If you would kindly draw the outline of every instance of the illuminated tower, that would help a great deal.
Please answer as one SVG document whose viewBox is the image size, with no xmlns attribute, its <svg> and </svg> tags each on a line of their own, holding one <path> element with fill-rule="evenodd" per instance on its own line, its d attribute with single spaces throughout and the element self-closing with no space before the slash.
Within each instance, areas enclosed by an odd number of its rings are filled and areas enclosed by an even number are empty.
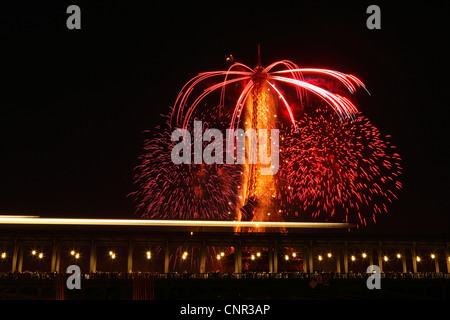
<svg viewBox="0 0 450 320">
<path fill-rule="evenodd" d="M 257 132 L 258 152 L 262 146 L 267 150 L 268 157 L 270 155 L 272 146 L 271 135 L 271 129 L 277 129 L 277 103 L 272 94 L 266 80 L 267 75 L 262 72 L 260 53 L 260 48 L 258 44 L 258 63 L 254 70 L 255 72 L 251 80 L 254 82 L 254 87 L 245 106 L 245 117 L 244 126 L 246 131 L 251 128 Z M 244 207 L 243 210 L 244 219 L 255 221 L 270 221 L 277 220 L 278 211 L 275 202 L 277 196 L 276 175 L 265 175 L 261 174 L 261 168 L 271 166 L 271 164 L 262 164 L 258 153 L 256 164 L 250 164 L 246 160 L 245 171 L 245 180 L 243 194 L 242 193 Z M 267 129 L 267 139 L 266 143 L 262 143 L 259 129 Z M 263 228 L 257 228 L 251 231 L 264 231 Z M 248 160 L 249 144 L 248 142 L 246 151 Z"/>
</svg>

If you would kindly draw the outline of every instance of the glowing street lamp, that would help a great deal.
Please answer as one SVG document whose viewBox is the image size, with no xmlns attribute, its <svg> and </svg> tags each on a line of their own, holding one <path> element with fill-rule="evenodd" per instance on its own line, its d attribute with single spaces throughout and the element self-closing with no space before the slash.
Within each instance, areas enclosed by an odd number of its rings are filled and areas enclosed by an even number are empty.
<svg viewBox="0 0 450 320">
<path fill-rule="evenodd" d="M 323 261 L 321 260 L 323 259 L 321 255 L 319 255 L 318 258 L 319 261 Z"/>
<path fill-rule="evenodd" d="M 38 257 L 40 258 L 38 259 L 42 259 L 43 257 L 43 253 L 39 253 Z"/>
<path fill-rule="evenodd" d="M 388 261 L 388 257 L 386 256 L 383 257 L 383 258 L 386 263 Z"/>
<path fill-rule="evenodd" d="M 399 253 L 397 253 L 397 258 L 400 259 L 401 258 L 401 254 Z"/>
<path fill-rule="evenodd" d="M 431 254 L 431 259 L 435 259 L 436 255 L 435 257 L 435 254 Z"/>
<path fill-rule="evenodd" d="M 31 254 L 34 255 L 36 255 L 36 250 L 32 250 Z"/>
<path fill-rule="evenodd" d="M 353 254 L 351 257 L 351 261 L 355 261 L 356 259 L 356 258 Z"/>
<path fill-rule="evenodd" d="M 364 252 L 362 255 L 363 258 L 366 258 L 367 256 L 366 252 L 365 254 Z"/>
<path fill-rule="evenodd" d="M 332 257 L 332 253 L 329 252 L 327 255 L 329 259 L 330 258 Z"/>
<path fill-rule="evenodd" d="M 6 258 L 6 252 L 4 252 L 1 254 L 1 258 L 4 259 Z"/>
</svg>

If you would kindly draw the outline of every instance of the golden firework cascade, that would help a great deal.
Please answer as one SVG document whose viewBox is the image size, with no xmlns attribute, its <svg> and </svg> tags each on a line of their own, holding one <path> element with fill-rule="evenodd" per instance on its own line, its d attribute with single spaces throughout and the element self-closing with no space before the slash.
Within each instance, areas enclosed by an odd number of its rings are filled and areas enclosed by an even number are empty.
<svg viewBox="0 0 450 320">
<path fill-rule="evenodd" d="M 244 128 L 246 132 L 250 129 L 254 129 L 256 133 L 259 150 L 266 150 L 267 156 L 271 155 L 273 144 L 279 141 L 272 141 L 271 131 L 277 128 L 277 111 L 278 107 L 264 75 L 260 57 L 260 48 L 258 44 L 258 61 L 253 79 L 254 85 L 252 92 L 246 102 L 244 110 Z M 246 213 L 251 217 L 251 221 L 280 221 L 281 217 L 277 217 L 279 212 L 275 202 L 277 195 L 277 175 L 266 175 L 262 174 L 262 168 L 269 168 L 273 163 L 263 164 L 258 152 L 257 162 L 253 164 L 247 161 L 244 170 L 245 175 L 244 187 L 240 198 L 242 199 L 241 205 Z M 247 231 L 263 232 L 266 229 L 262 227 L 257 227 Z M 247 160 L 250 158 L 250 142 L 246 146 L 246 154 Z M 263 140 L 259 130 L 266 130 L 267 134 Z M 239 221 L 242 219 L 242 214 L 238 214 Z"/>
</svg>

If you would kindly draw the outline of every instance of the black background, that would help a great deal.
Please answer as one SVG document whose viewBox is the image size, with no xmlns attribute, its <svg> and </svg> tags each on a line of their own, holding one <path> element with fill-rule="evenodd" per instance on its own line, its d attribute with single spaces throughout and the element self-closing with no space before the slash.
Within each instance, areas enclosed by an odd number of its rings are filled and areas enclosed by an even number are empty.
<svg viewBox="0 0 450 320">
<path fill-rule="evenodd" d="M 359 94 L 355 97 L 358 108 L 385 134 L 390 134 L 403 160 L 404 173 L 401 179 L 404 187 L 386 215 L 379 217 L 377 224 L 356 232 L 395 233 L 448 233 L 450 229 L 448 202 L 448 60 L 448 5 L 370 2 L 334 2 L 312 1 L 243 3 L 223 1 L 198 4 L 173 2 L 134 4 L 124 1 L 30 2 L 16 1 L 2 5 L 0 16 L 1 65 L 0 116 L 0 214 L 23 214 L 47 217 L 134 218 L 134 206 L 127 194 L 133 191 L 133 169 L 142 150 L 143 130 L 152 128 L 159 122 L 158 115 L 166 112 L 184 83 L 199 72 L 225 68 L 225 54 L 232 54 L 239 61 L 251 66 L 256 65 L 256 46 L 261 44 L 263 66 L 280 59 L 289 59 L 304 67 L 329 68 L 356 75 L 365 82 L 372 95 Z M 72 3 L 81 7 L 81 30 L 68 30 L 66 9 Z M 368 30 L 366 9 L 372 3 L 381 7 L 381 30 Z"/>
</svg>

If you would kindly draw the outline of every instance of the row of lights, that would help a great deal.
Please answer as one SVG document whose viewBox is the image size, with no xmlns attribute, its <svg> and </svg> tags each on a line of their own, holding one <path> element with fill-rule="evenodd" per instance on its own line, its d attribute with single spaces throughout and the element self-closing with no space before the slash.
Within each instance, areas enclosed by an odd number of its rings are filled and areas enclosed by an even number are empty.
<svg viewBox="0 0 450 320">
<path fill-rule="evenodd" d="M 258 256 L 258 259 L 261 255 L 261 253 L 259 252 L 255 253 L 257 254 L 253 254 L 249 257 L 251 257 L 251 260 L 255 260 Z M 289 255 L 285 255 L 285 257 L 284 257 L 287 262 L 290 258 L 290 256 Z M 291 254 L 294 259 L 296 257 L 296 253 L 295 252 Z"/>
<path fill-rule="evenodd" d="M 386 262 L 390 260 L 389 259 L 387 255 L 383 256 L 383 260 Z M 431 259 L 435 259 L 436 257 L 436 255 L 434 253 L 430 255 Z M 418 262 L 422 261 L 421 260 L 420 256 L 416 256 L 416 261 Z M 397 253 L 396 256 L 399 260 L 402 257 L 400 253 Z M 351 257 L 352 262 L 356 260 L 356 258 L 353 254 Z M 363 258 L 366 258 L 368 254 L 364 253 L 362 255 Z M 448 257 L 449 262 L 450 261 L 450 257 Z"/>
<path fill-rule="evenodd" d="M 109 256 L 112 257 L 110 258 L 114 260 L 116 257 L 116 253 L 112 251 L 109 251 Z M 151 251 L 147 251 L 146 254 L 147 261 L 148 260 L 152 259 L 151 258 Z M 187 256 L 187 253 L 186 254 Z"/>
<path fill-rule="evenodd" d="M 355 255 L 351 255 L 350 259 L 353 261 L 357 260 Z M 386 263 L 389 259 L 388 256 L 384 255 L 386 256 L 383 256 L 383 259 Z M 434 253 L 430 255 L 431 259 L 435 259 L 436 257 L 436 253 L 435 255 Z M 323 260 L 323 256 L 322 255 L 318 255 L 318 260 L 321 261 Z M 397 253 L 396 256 L 399 260 L 402 257 L 400 253 Z M 367 254 L 366 253 L 362 253 L 362 258 L 367 258 Z M 417 256 L 416 259 L 417 262 L 420 262 L 421 260 L 420 256 Z M 332 257 L 332 253 L 328 252 L 330 253 L 327 253 L 327 257 L 330 258 Z M 289 255 L 285 255 L 285 260 L 288 261 L 290 257 Z M 255 255 L 251 255 L 251 259 L 254 260 L 256 259 Z M 296 253 L 292 253 L 292 257 L 296 258 Z M 257 258 L 258 257 L 260 257 L 260 252 L 256 253 Z M 450 255 L 448 258 L 449 262 L 450 260 Z"/>
<path fill-rule="evenodd" d="M 262 253 L 258 252 L 255 254 L 257 255 L 253 254 L 251 255 L 251 259 L 255 261 L 256 257 L 260 257 Z M 387 262 L 389 259 L 387 255 L 383 256 L 383 260 Z M 318 260 L 320 261 L 324 260 L 322 255 L 318 255 Z M 436 254 L 432 254 L 430 255 L 431 259 L 435 259 L 436 258 Z M 401 254 L 397 252 L 396 256 L 399 260 L 401 258 Z M 415 261 L 419 262 L 421 261 L 421 257 L 417 256 Z M 352 255 L 351 256 L 351 260 L 354 261 L 356 260 L 356 256 Z M 367 258 L 367 254 L 366 253 L 362 253 L 362 258 Z M 327 257 L 330 258 L 332 257 L 332 253 L 328 252 L 330 253 L 327 253 Z M 285 255 L 285 260 L 288 261 L 290 257 L 288 256 L 290 255 Z M 296 253 L 292 253 L 292 257 L 296 258 Z M 217 259 L 220 259 L 220 255 L 218 255 Z M 450 261 L 450 257 L 448 257 L 449 262 Z M 223 252 L 221 254 L 223 257 Z"/>
<path fill-rule="evenodd" d="M 37 250 L 32 250 L 31 253 L 34 256 L 38 256 L 41 260 L 43 257 L 43 252 L 37 253 Z M 76 252 L 73 250 L 69 253 L 76 259 L 80 259 L 80 253 Z M 261 256 L 260 251 L 255 254 L 251 254 L 251 260 L 255 260 L 256 258 Z M 216 256 L 217 260 L 220 260 L 226 253 L 222 252 Z M 109 251 L 109 256 L 110 254 L 111 259 L 115 259 L 116 255 L 113 251 Z M 151 258 L 151 252 L 147 250 L 146 256 L 149 261 Z M 183 260 L 185 260 L 188 254 L 187 251 L 184 251 L 182 257 Z M 3 260 L 6 258 L 6 252 L 2 252 L 0 256 Z M 351 254 L 350 261 L 356 261 L 356 256 Z M 383 259 L 386 263 L 389 259 L 388 256 L 383 256 Z M 323 260 L 323 256 L 318 254 L 318 260 L 321 261 Z M 402 257 L 400 253 L 397 253 L 396 256 L 399 260 Z M 436 255 L 434 253 L 430 255 L 431 259 L 435 259 Z M 421 261 L 421 258 L 417 255 L 416 259 L 417 263 Z M 362 252 L 362 258 L 367 258 L 367 254 Z M 290 257 L 289 255 L 285 255 L 285 260 L 288 261 Z M 332 257 L 332 253 L 327 253 L 327 257 L 330 258 Z M 292 257 L 294 258 L 296 257 L 296 253 L 292 253 Z M 450 255 L 448 259 L 450 262 Z"/>
<path fill-rule="evenodd" d="M 41 259 L 44 257 L 44 254 L 41 252 L 38 253 L 36 250 L 32 250 L 31 253 L 33 256 L 37 256 L 40 260 Z M 80 256 L 80 254 L 72 250 L 71 253 L 71 255 L 75 257 L 77 260 Z M 2 252 L 0 256 L 2 260 L 3 259 L 6 259 L 7 255 L 6 252 Z"/>
</svg>

